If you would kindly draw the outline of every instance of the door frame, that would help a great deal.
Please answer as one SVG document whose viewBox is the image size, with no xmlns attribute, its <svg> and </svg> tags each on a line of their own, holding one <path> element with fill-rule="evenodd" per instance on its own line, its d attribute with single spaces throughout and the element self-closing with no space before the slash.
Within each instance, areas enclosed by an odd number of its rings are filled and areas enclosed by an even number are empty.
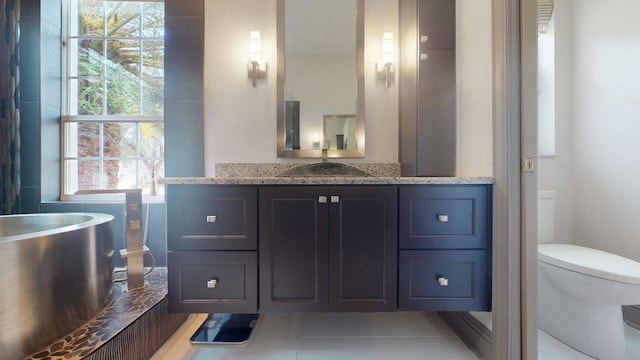
<svg viewBox="0 0 640 360">
<path fill-rule="evenodd" d="M 536 0 L 521 0 L 521 109 L 521 132 L 520 136 L 522 157 L 534 160 L 534 168 L 529 172 L 522 172 L 521 195 L 521 208 L 522 284 L 522 349 L 523 359 L 536 359 L 538 352 L 538 340 L 537 336 L 538 326 L 538 299 L 537 208 L 538 176 L 537 174 L 538 155 L 538 121 L 537 117 L 538 103 L 538 57 L 537 50 L 538 26 L 537 21 L 538 5 Z"/>
<path fill-rule="evenodd" d="M 537 95 L 537 41 L 537 0 L 492 0 L 494 130 L 493 134 L 494 174 L 493 252 L 494 256 L 493 301 L 493 359 L 535 359 L 537 355 L 537 252 L 536 241 L 527 241 L 536 238 L 536 208 L 537 178 L 535 173 L 521 173 L 521 159 L 525 157 L 536 159 L 537 148 Z"/>
</svg>

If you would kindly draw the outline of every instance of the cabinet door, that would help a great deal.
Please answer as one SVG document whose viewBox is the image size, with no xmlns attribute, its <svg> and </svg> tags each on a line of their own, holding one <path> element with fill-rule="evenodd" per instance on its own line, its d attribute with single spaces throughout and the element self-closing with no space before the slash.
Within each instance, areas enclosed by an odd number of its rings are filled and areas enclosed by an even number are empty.
<svg viewBox="0 0 640 360">
<path fill-rule="evenodd" d="M 451 176 L 455 175 L 456 142 L 456 63 L 454 50 L 429 50 L 424 52 L 428 58 L 420 60 L 419 71 L 418 112 L 417 135 L 418 140 L 417 147 L 417 176 Z"/>
<path fill-rule="evenodd" d="M 399 310 L 444 311 L 490 311 L 490 287 L 488 278 L 486 250 L 409 250 L 399 252 L 400 269 L 399 284 Z"/>
<path fill-rule="evenodd" d="M 251 186 L 194 185 L 169 185 L 167 191 L 167 238 L 169 250 L 257 250 L 257 187 Z"/>
<path fill-rule="evenodd" d="M 397 290 L 397 187 L 363 187 L 329 187 L 329 306 L 332 311 L 395 311 Z"/>
<path fill-rule="evenodd" d="M 455 49 L 455 35 L 456 17 L 455 0 L 418 0 L 419 24 L 419 35 L 429 37 L 420 43 L 421 49 Z"/>
<path fill-rule="evenodd" d="M 259 191 L 260 217 L 259 226 L 260 240 L 259 249 L 260 271 L 260 311 L 328 311 L 327 288 L 327 220 L 326 187 L 279 186 L 277 187 L 261 187 Z"/>
<path fill-rule="evenodd" d="M 421 186 L 406 186 L 400 187 L 400 236 L 399 243 L 401 249 L 481 249 L 490 248 L 491 236 L 491 227 L 490 186 L 484 185 L 425 185 Z"/>
<path fill-rule="evenodd" d="M 257 309 L 257 256 L 256 251 L 170 251 L 168 255 L 168 288 L 169 312 L 202 313 L 225 312 L 242 313 L 255 313 Z"/>
</svg>

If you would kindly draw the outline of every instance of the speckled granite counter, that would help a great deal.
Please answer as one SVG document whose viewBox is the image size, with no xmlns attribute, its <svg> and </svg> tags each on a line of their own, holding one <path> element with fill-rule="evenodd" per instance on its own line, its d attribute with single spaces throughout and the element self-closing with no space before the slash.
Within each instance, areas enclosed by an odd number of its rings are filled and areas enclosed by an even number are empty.
<svg viewBox="0 0 640 360">
<path fill-rule="evenodd" d="M 299 162 L 277 163 L 215 163 L 215 177 L 225 178 L 230 177 L 234 178 L 239 177 L 272 177 L 298 166 L 318 163 L 318 161 L 311 162 Z M 385 177 L 400 176 L 401 172 L 401 168 L 399 163 L 343 163 L 362 170 L 372 176 L 379 177 Z"/>
<path fill-rule="evenodd" d="M 400 177 L 401 168 L 399 163 L 344 163 L 362 170 L 372 176 L 366 177 L 332 176 L 305 177 L 281 177 L 277 175 L 297 166 L 305 164 L 314 164 L 309 162 L 303 163 L 216 163 L 215 168 L 216 176 L 208 177 L 168 177 L 159 180 L 161 184 L 208 184 L 231 185 L 406 185 L 429 184 L 494 184 L 494 178 L 490 177 Z"/>
<path fill-rule="evenodd" d="M 429 184 L 492 184 L 495 180 L 491 177 L 400 177 L 401 168 L 399 163 L 345 163 L 345 164 L 362 170 L 372 176 L 362 177 L 338 176 L 322 176 L 312 177 L 308 176 L 296 177 L 281 177 L 277 175 L 300 165 L 313 163 L 308 162 L 304 163 L 216 163 L 215 168 L 216 176 L 208 177 L 170 177 L 159 179 L 161 184 L 208 184 L 231 185 L 406 185 Z"/>
<path fill-rule="evenodd" d="M 231 185 L 408 185 L 431 184 L 492 184 L 495 180 L 491 177 L 340 177 L 326 176 L 324 177 L 170 177 L 161 179 L 159 183 L 168 184 L 208 184 Z"/>
</svg>

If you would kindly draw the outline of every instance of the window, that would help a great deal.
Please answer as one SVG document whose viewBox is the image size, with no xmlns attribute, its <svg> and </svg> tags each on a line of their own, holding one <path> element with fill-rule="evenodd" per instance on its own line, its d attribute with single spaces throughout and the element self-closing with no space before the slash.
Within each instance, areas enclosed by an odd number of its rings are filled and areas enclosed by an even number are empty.
<svg viewBox="0 0 640 360">
<path fill-rule="evenodd" d="M 155 1 L 68 0 L 66 15 L 67 33 L 63 51 L 67 58 L 63 61 L 67 72 L 65 114 L 62 118 L 62 199 L 69 199 L 79 190 L 89 190 L 143 188 L 143 194 L 163 193 L 163 188 L 156 185 L 155 179 L 164 176 L 163 80 L 164 76 L 164 2 Z"/>
</svg>

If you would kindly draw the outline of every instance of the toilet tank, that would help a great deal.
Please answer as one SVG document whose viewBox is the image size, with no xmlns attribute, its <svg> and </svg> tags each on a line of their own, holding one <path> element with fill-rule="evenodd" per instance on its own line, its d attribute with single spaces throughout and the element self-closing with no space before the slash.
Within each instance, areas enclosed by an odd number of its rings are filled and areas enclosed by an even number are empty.
<svg viewBox="0 0 640 360">
<path fill-rule="evenodd" d="M 538 193 L 538 243 L 554 242 L 555 209 L 555 202 L 557 195 L 556 191 L 550 190 L 540 190 Z"/>
</svg>

